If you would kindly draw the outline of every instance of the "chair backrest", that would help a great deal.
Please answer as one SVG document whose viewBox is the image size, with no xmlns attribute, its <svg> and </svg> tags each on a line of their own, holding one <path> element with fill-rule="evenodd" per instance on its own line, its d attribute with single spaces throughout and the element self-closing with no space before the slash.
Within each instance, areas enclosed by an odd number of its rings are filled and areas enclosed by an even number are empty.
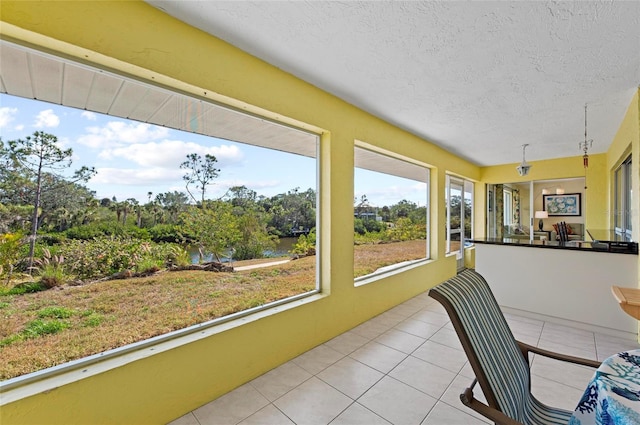
<svg viewBox="0 0 640 425">
<path fill-rule="evenodd" d="M 531 400 L 529 367 L 485 279 L 475 271 L 467 269 L 456 276 L 431 289 L 429 295 L 441 303 L 447 311 L 465 351 L 489 405 L 498 409 L 511 418 L 524 423 Z"/>
</svg>

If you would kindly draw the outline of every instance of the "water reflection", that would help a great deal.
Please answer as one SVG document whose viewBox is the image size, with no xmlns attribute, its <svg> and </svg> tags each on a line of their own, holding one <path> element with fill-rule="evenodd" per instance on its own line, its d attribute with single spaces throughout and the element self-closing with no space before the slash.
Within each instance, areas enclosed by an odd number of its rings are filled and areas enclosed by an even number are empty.
<svg viewBox="0 0 640 425">
<path fill-rule="evenodd" d="M 280 238 L 278 244 L 274 250 L 268 250 L 263 253 L 265 257 L 276 257 L 287 256 L 295 243 L 297 242 L 297 238 L 287 237 L 283 238 Z M 192 264 L 199 264 L 199 254 L 197 246 L 190 245 L 186 248 L 190 256 Z M 220 259 L 223 262 L 229 262 L 232 260 L 230 251 L 226 251 Z M 203 260 L 205 262 L 215 261 L 213 254 L 209 253 L 205 253 Z"/>
</svg>

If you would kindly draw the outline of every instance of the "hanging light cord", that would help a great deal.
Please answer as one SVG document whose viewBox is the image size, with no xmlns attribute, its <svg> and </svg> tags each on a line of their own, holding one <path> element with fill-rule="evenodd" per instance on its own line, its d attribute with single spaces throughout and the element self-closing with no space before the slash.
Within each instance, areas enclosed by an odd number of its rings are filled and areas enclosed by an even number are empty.
<svg viewBox="0 0 640 425">
<path fill-rule="evenodd" d="M 583 160 L 583 164 L 585 172 L 585 191 L 587 188 L 586 184 L 587 180 L 587 176 L 588 160 L 589 160 L 588 153 L 588 148 L 592 146 L 593 140 L 587 140 L 587 105 L 585 102 L 585 130 L 584 137 L 585 135 L 584 142 L 579 142 L 579 147 L 584 151 Z"/>
</svg>

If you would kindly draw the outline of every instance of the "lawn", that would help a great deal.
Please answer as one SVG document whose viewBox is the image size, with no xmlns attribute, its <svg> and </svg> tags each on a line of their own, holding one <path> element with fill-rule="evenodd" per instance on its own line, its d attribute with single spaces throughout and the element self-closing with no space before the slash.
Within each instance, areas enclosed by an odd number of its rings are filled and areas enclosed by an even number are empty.
<svg viewBox="0 0 640 425">
<path fill-rule="evenodd" d="M 198 271 L 160 272 L 150 277 L 104 281 L 77 286 L 66 286 L 41 292 L 0 296 L 0 380 L 8 379 L 135 342 L 309 291 L 315 288 L 315 257 L 307 257 L 279 265 L 229 273 L 217 273 Z M 381 266 L 424 257 L 425 240 L 375 245 L 358 246 L 355 251 L 356 277 L 370 273 Z M 253 263 L 235 262 L 235 267 Z"/>
</svg>

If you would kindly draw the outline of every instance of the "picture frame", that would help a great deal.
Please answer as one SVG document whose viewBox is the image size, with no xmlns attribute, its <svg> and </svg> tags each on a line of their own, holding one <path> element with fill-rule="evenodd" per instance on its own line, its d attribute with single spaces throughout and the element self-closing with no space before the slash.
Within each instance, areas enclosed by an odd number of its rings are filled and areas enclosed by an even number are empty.
<svg viewBox="0 0 640 425">
<path fill-rule="evenodd" d="M 543 210 L 548 212 L 548 216 L 581 216 L 581 193 L 573 193 L 569 194 L 555 194 L 543 195 Z"/>
</svg>

